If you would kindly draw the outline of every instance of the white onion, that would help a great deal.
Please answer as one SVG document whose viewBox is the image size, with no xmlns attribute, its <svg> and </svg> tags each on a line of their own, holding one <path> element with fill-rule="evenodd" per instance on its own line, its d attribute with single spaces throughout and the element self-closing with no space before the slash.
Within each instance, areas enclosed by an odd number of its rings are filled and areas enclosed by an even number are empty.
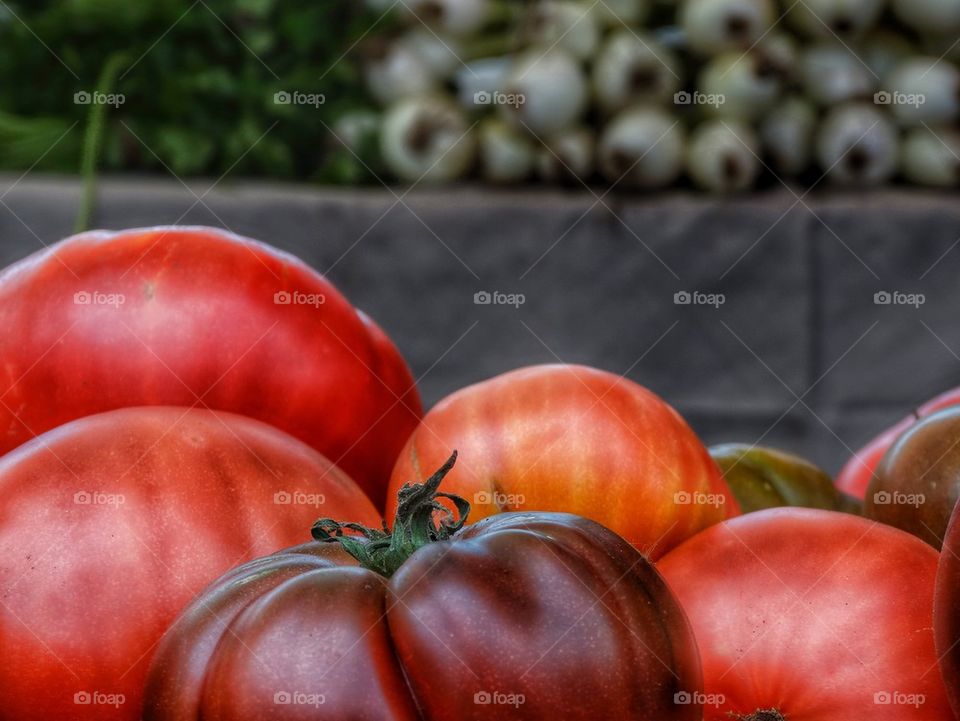
<svg viewBox="0 0 960 721">
<path fill-rule="evenodd" d="M 884 79 L 882 90 L 887 94 L 877 99 L 888 101 L 890 109 L 900 124 L 908 126 L 926 124 L 938 124 L 951 122 L 960 116 L 960 70 L 949 61 L 927 56 L 917 56 L 904 59 L 893 68 Z"/>
<path fill-rule="evenodd" d="M 565 130 L 547 139 L 538 152 L 536 163 L 539 177 L 549 182 L 565 182 L 582 181 L 587 179 L 594 173 L 596 140 L 592 131 L 583 127 L 573 127 Z"/>
<path fill-rule="evenodd" d="M 522 36 L 527 43 L 544 47 L 559 47 L 582 59 L 589 58 L 595 53 L 600 40 L 600 30 L 597 15 L 591 11 L 591 4 L 569 0 L 541 0 L 531 6 L 522 24 Z"/>
<path fill-rule="evenodd" d="M 486 94 L 490 95 L 501 90 L 505 87 L 513 62 L 512 58 L 506 56 L 485 58 L 471 61 L 457 69 L 454 75 L 454 83 L 456 90 L 458 102 L 465 108 L 472 110 L 476 109 L 476 97 L 480 94 Z"/>
<path fill-rule="evenodd" d="M 922 185 L 944 187 L 956 186 L 960 181 L 960 132 L 954 129 L 939 127 L 937 128 L 916 128 L 908 132 L 902 146 L 901 159 L 904 176 L 911 182 Z"/>
<path fill-rule="evenodd" d="M 691 178 L 699 187 L 714 192 L 737 192 L 746 190 L 753 186 L 761 167 L 758 157 L 759 144 L 750 126 L 735 120 L 712 119 L 705 121 L 696 127 L 691 135 L 686 154 L 686 167 Z"/>
<path fill-rule="evenodd" d="M 381 131 L 381 152 L 388 167 L 399 179 L 407 181 L 442 182 L 460 178 L 471 165 L 475 156 L 475 140 L 466 117 L 459 107 L 445 98 L 436 96 L 401 99 L 386 112 Z"/>
<path fill-rule="evenodd" d="M 367 88 L 375 100 L 382 105 L 387 105 L 401 98 L 426 93 L 436 86 L 436 80 L 423 58 L 408 46 L 401 43 L 394 43 L 386 46 L 383 56 L 367 60 L 364 70 Z"/>
<path fill-rule="evenodd" d="M 839 106 L 830 111 L 822 123 L 817 133 L 815 143 L 817 157 L 821 168 L 833 182 L 851 185 L 877 185 L 889 179 L 896 172 L 899 152 L 896 128 L 888 116 L 876 107 L 865 103 L 854 103 Z"/>
<path fill-rule="evenodd" d="M 463 51 L 460 43 L 456 38 L 439 36 L 423 26 L 409 30 L 401 39 L 400 43 L 408 48 L 421 58 L 430 74 L 435 78 L 442 80 L 450 78 L 455 71 L 463 65 Z"/>
<path fill-rule="evenodd" d="M 609 181 L 629 187 L 652 188 L 666 187 L 677 179 L 682 169 L 684 156 L 684 132 L 679 122 L 668 113 L 660 109 L 651 107 L 635 107 L 623 111 L 613 118 L 602 134 L 599 147 L 599 165 L 603 174 Z"/>
<path fill-rule="evenodd" d="M 873 93 L 879 80 L 858 56 L 839 43 L 820 42 L 809 47 L 802 53 L 800 61 L 800 76 L 807 95 L 816 102 L 823 105 L 831 105 L 851 99 L 868 99 Z"/>
<path fill-rule="evenodd" d="M 683 0 L 680 7 L 679 21 L 686 34 L 688 45 L 693 52 L 702 55 L 712 55 L 728 50 L 749 48 L 770 29 L 777 17 L 773 0 Z"/>
<path fill-rule="evenodd" d="M 594 93 L 601 108 L 608 112 L 615 111 L 635 102 L 654 101 L 668 102 L 680 88 L 682 66 L 674 53 L 648 34 L 622 29 L 613 31 L 603 46 L 594 64 L 592 77 Z"/>
<path fill-rule="evenodd" d="M 555 133 L 575 124 L 586 108 L 588 97 L 588 89 L 583 70 L 578 62 L 568 53 L 557 48 L 545 51 L 540 48 L 535 48 L 518 57 L 506 81 L 503 91 L 510 96 L 519 98 L 523 101 L 515 104 L 502 104 L 498 107 L 504 115 L 519 126 L 525 127 L 535 134 L 543 136 Z"/>
<path fill-rule="evenodd" d="M 711 59 L 701 71 L 697 88 L 703 93 L 723 98 L 723 103 L 705 108 L 714 115 L 748 120 L 755 119 L 772 105 L 779 95 L 781 88 L 780 70 L 765 56 L 757 52 L 743 53 L 735 51 L 721 54 Z"/>
<path fill-rule="evenodd" d="M 402 5 L 417 19 L 443 33 L 466 36 L 475 33 L 485 25 L 490 15 L 492 4 L 489 0 L 403 0 Z"/>
</svg>

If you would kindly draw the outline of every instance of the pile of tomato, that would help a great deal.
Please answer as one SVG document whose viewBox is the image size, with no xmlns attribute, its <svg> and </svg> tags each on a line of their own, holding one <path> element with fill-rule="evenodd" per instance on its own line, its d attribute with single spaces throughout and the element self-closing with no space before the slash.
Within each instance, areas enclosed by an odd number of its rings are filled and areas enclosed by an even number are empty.
<svg viewBox="0 0 960 721">
<path fill-rule="evenodd" d="M 819 468 L 786 452 L 742 443 L 706 448 L 680 415 L 653 392 L 616 374 L 582 366 L 546 365 L 519 369 L 455 392 L 424 414 L 413 377 L 396 347 L 377 325 L 303 262 L 260 243 L 212 229 L 171 227 L 74 236 L 10 267 L 0 277 L 0 647 L 0 720 L 99 719 L 162 721 L 456 721 L 477 719 L 835 721 L 863 719 L 950 721 L 960 708 L 960 390 L 935 398 L 854 456 L 835 482 Z"/>
</svg>

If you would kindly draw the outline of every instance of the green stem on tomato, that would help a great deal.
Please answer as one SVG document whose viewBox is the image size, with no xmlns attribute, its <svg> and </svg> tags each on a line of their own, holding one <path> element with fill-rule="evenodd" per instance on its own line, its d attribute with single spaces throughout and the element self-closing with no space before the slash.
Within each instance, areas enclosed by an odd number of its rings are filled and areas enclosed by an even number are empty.
<svg viewBox="0 0 960 721">
<path fill-rule="evenodd" d="M 465 525 L 471 506 L 464 498 L 438 491 L 439 485 L 455 463 L 458 454 L 455 450 L 448 460 L 423 484 L 405 484 L 398 493 L 398 506 L 394 519 L 392 533 L 385 522 L 382 529 L 375 529 L 352 523 L 345 523 L 326 518 L 318 520 L 312 527 L 312 537 L 318 541 L 336 543 L 357 560 L 362 567 L 388 578 L 417 550 L 431 543 L 448 539 Z M 440 502 L 439 498 L 446 498 L 454 504 L 456 513 Z M 356 533 L 348 535 L 343 532 L 352 531 Z"/>
</svg>

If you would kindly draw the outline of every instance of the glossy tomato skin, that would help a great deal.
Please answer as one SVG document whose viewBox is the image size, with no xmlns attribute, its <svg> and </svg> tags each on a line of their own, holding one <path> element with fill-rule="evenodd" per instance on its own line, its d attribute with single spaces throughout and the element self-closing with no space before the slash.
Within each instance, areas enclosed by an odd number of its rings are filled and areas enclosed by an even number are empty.
<svg viewBox="0 0 960 721">
<path fill-rule="evenodd" d="M 911 414 L 877 436 L 849 459 L 837 476 L 836 483 L 840 490 L 857 498 L 865 498 L 868 487 L 875 475 L 876 468 L 887 451 L 891 447 L 898 437 L 919 420 L 940 410 L 960 404 L 960 388 L 955 388 L 935 397 L 918 408 Z"/>
<path fill-rule="evenodd" d="M 295 577 L 244 610 L 231 624 L 229 632 L 222 637 L 204 683 L 202 719 L 234 719 L 271 718 L 281 706 L 291 706 L 280 713 L 293 711 L 288 718 L 383 719 L 387 721 L 417 721 L 416 709 L 406 689 L 401 669 L 394 663 L 389 634 L 384 623 L 384 579 L 371 571 L 352 566 L 333 571 L 321 570 Z"/>
<path fill-rule="evenodd" d="M 794 506 L 839 510 L 845 508 L 847 504 L 829 476 L 819 468 L 802 458 L 776 449 L 746 444 L 729 443 L 710 447 L 709 452 L 721 470 L 742 511 L 746 513 L 773 507 Z"/>
<path fill-rule="evenodd" d="M 152 405 L 198 406 L 256 417 L 301 439 L 341 466 L 380 504 L 393 462 L 420 415 L 420 404 L 410 372 L 393 344 L 371 320 L 353 308 L 332 284 L 296 258 L 254 241 L 211 228 L 171 227 L 81 234 L 67 239 L 8 268 L 0 277 L 0 324 L 7 340 L 0 344 L 4 404 L 0 405 L 0 454 L 40 433 L 77 418 L 121 407 Z"/>
<path fill-rule="evenodd" d="M 864 510 L 867 517 L 898 527 L 921 538 L 938 550 L 941 548 L 950 517 L 960 495 L 960 408 L 952 407 L 928 415 L 903 432 L 889 449 L 877 467 L 865 498 Z"/>
<path fill-rule="evenodd" d="M 268 593 L 287 580 L 315 570 L 355 565 L 354 560 L 337 547 L 329 544 L 308 543 L 273 555 L 254 560 L 228 572 L 204 590 L 201 602 L 195 602 L 182 613 L 171 633 L 166 633 L 158 645 L 145 692 L 145 698 L 150 699 L 154 708 L 163 708 L 164 718 L 172 720 L 193 719 L 202 700 L 205 672 L 230 621 L 254 600 Z"/>
<path fill-rule="evenodd" d="M 779 508 L 746 515 L 708 529 L 665 556 L 657 565 L 691 619 L 703 662 L 706 721 L 729 721 L 731 713 L 747 719 L 760 710 L 779 712 L 758 718 L 815 721 L 866 719 L 885 721 L 950 721 L 952 717 L 942 680 L 935 671 L 937 660 L 931 628 L 936 552 L 914 536 L 888 526 L 847 514 L 813 509 Z"/>
<path fill-rule="evenodd" d="M 431 408 L 400 454 L 391 478 L 386 517 L 392 519 L 398 490 L 407 482 L 420 482 L 456 448 L 462 459 L 444 480 L 442 490 L 464 497 L 472 503 L 472 521 L 506 510 L 542 510 L 568 512 L 591 518 L 623 536 L 642 552 L 654 558 L 705 527 L 738 513 L 737 505 L 718 468 L 698 438 L 678 413 L 652 392 L 615 374 L 576 365 L 540 365 L 513 371 L 456 392 Z"/>
<path fill-rule="evenodd" d="M 25 721 L 62 718 L 131 721 L 138 718 L 142 689 L 152 651 L 170 623 L 197 592 L 236 564 L 303 539 L 314 517 L 328 511 L 363 517 L 375 523 L 379 516 L 361 489 L 315 450 L 278 430 L 250 418 L 199 409 L 148 407 L 122 409 L 81 419 L 40 436 L 0 459 L 0 594 L 0 717 Z"/>
<path fill-rule="evenodd" d="M 564 514 L 511 514 L 480 521 L 447 541 L 433 543 L 415 552 L 389 580 L 352 564 L 327 545 L 311 544 L 251 563 L 210 587 L 173 625 L 153 660 L 144 713 L 144 721 L 240 721 L 254 718 L 331 720 L 412 721 L 539 719 L 593 720 L 603 715 L 627 721 L 700 719 L 700 705 L 675 703 L 677 693 L 700 693 L 699 659 L 686 618 L 653 566 L 618 536 L 590 521 Z"/>
<path fill-rule="evenodd" d="M 943 546 L 937 576 L 934 610 L 934 626 L 936 638 L 936 646 L 942 674 L 954 712 L 960 719 L 960 504 L 958 504 L 953 513 Z"/>
</svg>

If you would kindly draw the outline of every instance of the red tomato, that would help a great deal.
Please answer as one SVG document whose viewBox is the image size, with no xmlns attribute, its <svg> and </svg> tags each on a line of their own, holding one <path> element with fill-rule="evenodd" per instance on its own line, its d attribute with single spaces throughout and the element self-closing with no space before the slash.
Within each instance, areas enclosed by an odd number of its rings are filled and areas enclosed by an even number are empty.
<svg viewBox="0 0 960 721">
<path fill-rule="evenodd" d="M 472 504 L 472 521 L 506 510 L 543 510 L 568 512 L 588 517 L 617 532 L 644 553 L 654 558 L 702 529 L 738 512 L 736 503 L 719 470 L 698 438 L 678 413 L 648 389 L 614 374 L 582 366 L 544 365 L 517 370 L 461 390 L 441 401 L 427 414 L 402 451 L 391 478 L 386 517 L 393 517 L 397 491 L 408 481 L 424 481 L 424 471 L 439 466 L 455 447 L 464 459 L 446 478 L 444 490 L 467 498 Z"/>
<path fill-rule="evenodd" d="M 930 546 L 903 531 L 853 515 L 813 509 L 781 508 L 746 515 L 708 529 L 665 556 L 658 565 L 691 620 L 703 662 L 706 721 L 730 721 L 731 717 L 755 721 L 826 721 L 870 719 L 880 721 L 950 721 L 952 716 L 938 672 L 932 627 L 933 589 L 938 555 Z"/>
<path fill-rule="evenodd" d="M 378 513 L 357 485 L 312 448 L 261 422 L 241 416 L 198 409 L 153 407 L 123 409 L 81 419 L 46 433 L 0 459 L 0 717 L 22 721 L 61 719 L 138 720 L 143 683 L 152 651 L 173 618 L 206 584 L 237 564 L 304 539 L 308 525 L 322 513 L 350 514 L 377 523 Z"/>
<path fill-rule="evenodd" d="M 902 433 L 919 420 L 939 410 L 960 404 L 960 388 L 956 388 L 939 395 L 922 405 L 912 414 L 908 416 L 876 437 L 849 459 L 837 476 L 836 483 L 839 489 L 857 498 L 864 499 L 871 481 L 875 476 L 875 470 L 886 452 Z"/>
<path fill-rule="evenodd" d="M 372 321 L 354 308 L 329 282 L 297 259 L 255 241 L 207 228 L 153 228 L 112 233 L 94 232 L 72 237 L 15 265 L 0 275 L 0 322 L 5 340 L 0 346 L 0 367 L 3 373 L 0 413 L 0 454 L 42 432 L 82 416 L 122 407 L 149 405 L 195 406 L 238 413 L 261 419 L 305 441 L 342 467 L 380 504 L 394 459 L 420 416 L 420 404 L 411 376 L 395 347 Z"/>
<path fill-rule="evenodd" d="M 696 648 L 686 619 L 653 565 L 612 532 L 584 518 L 552 513 L 505 513 L 459 531 L 460 522 L 427 528 L 437 506 L 420 485 L 400 505 L 407 509 L 394 524 L 411 543 L 393 555 L 389 539 L 376 551 L 360 553 L 362 568 L 331 544 L 310 544 L 253 562 L 221 578 L 182 614 L 161 643 L 151 668 L 144 714 L 145 721 L 251 721 L 255 719 L 330 721 L 470 721 L 545 720 L 692 721 L 700 719 L 701 680 Z"/>
<path fill-rule="evenodd" d="M 939 655 L 942 673 L 955 714 L 960 718 L 960 503 L 954 511 L 944 543 L 937 576 L 934 610 L 934 624 L 937 650 Z"/>
</svg>

